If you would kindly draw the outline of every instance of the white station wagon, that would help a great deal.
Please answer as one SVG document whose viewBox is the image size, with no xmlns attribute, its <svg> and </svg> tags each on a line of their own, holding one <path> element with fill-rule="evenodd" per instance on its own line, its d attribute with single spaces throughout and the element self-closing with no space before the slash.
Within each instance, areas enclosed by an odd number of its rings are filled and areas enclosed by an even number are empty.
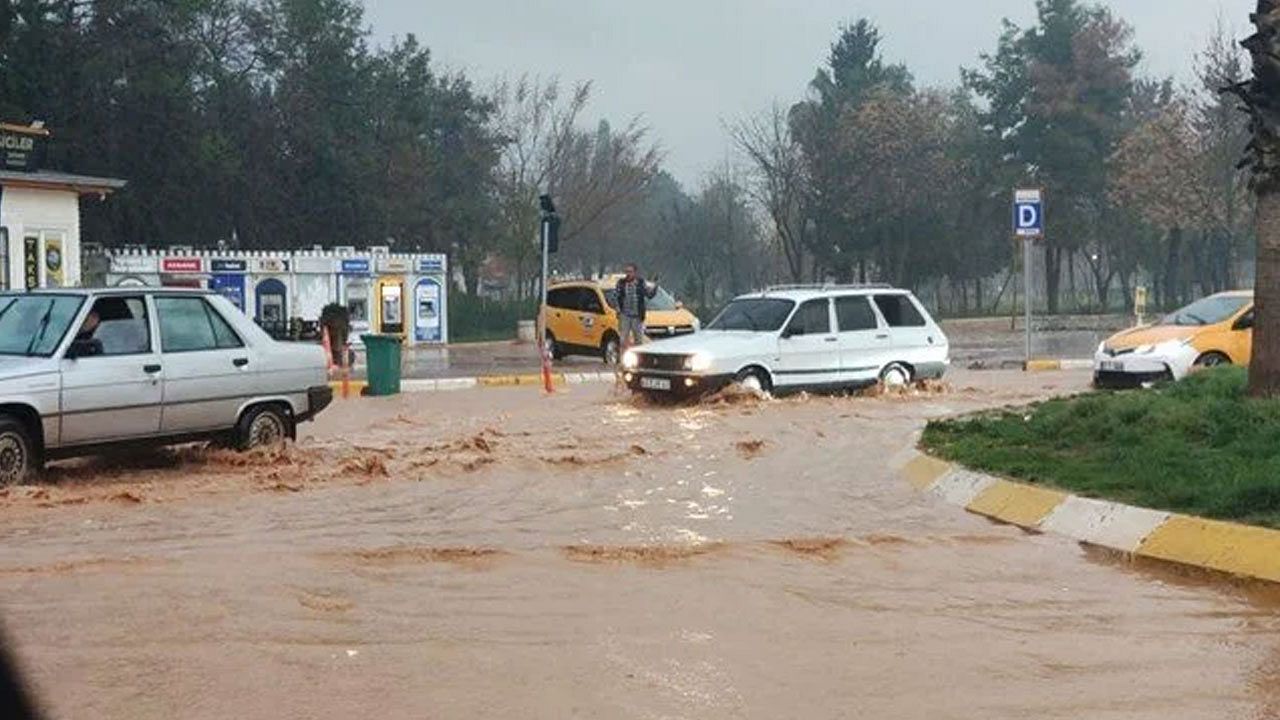
<svg viewBox="0 0 1280 720">
<path fill-rule="evenodd" d="M 735 298 L 699 333 L 644 345 L 623 354 L 624 379 L 633 391 L 654 395 L 706 393 L 735 381 L 751 389 L 770 391 L 858 387 L 881 382 L 890 385 L 903 385 L 918 379 L 941 378 L 949 365 L 949 340 L 912 293 L 885 285 L 850 286 L 785 286 Z"/>
<path fill-rule="evenodd" d="M 208 439 L 219 440 L 243 449 L 277 443 L 294 436 L 296 423 L 312 419 L 333 400 L 323 351 L 319 346 L 281 343 L 271 338 L 225 298 L 212 292 L 161 288 L 124 288 L 103 290 L 53 290 L 0 294 L 0 486 L 29 479 L 47 459 L 92 454 L 114 446 L 159 445 Z"/>
</svg>

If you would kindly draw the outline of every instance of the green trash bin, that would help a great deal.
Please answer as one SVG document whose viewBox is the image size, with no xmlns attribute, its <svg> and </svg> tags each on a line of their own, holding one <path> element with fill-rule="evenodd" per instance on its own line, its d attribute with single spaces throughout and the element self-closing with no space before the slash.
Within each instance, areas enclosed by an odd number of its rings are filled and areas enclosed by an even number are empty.
<svg viewBox="0 0 1280 720">
<path fill-rule="evenodd" d="M 386 396 L 400 393 L 401 384 L 401 338 L 397 335 L 373 334 L 362 334 L 361 338 L 365 346 L 367 358 L 367 394 L 373 396 Z"/>
</svg>

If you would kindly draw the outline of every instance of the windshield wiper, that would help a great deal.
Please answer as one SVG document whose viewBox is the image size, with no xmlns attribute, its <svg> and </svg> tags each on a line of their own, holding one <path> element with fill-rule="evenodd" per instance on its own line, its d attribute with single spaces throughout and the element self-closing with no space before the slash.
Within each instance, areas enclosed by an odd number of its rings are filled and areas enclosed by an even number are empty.
<svg viewBox="0 0 1280 720">
<path fill-rule="evenodd" d="M 54 308 L 55 301 L 51 299 L 47 309 L 41 319 L 36 332 L 33 336 L 25 351 L 25 355 L 31 356 L 34 349 L 38 343 L 42 340 L 51 320 L 52 312 Z"/>
<path fill-rule="evenodd" d="M 1208 321 L 1192 313 L 1188 313 L 1184 313 L 1185 317 L 1195 322 L 1199 325 L 1207 325 Z"/>
</svg>

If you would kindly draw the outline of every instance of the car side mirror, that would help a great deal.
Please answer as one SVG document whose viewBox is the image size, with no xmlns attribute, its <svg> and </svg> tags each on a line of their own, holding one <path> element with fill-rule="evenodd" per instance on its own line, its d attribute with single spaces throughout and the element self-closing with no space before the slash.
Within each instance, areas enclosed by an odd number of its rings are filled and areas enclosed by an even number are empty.
<svg viewBox="0 0 1280 720">
<path fill-rule="evenodd" d="M 781 339 L 789 339 L 796 336 L 804 334 L 802 329 L 793 327 L 789 327 L 784 329 L 781 335 Z"/>
<path fill-rule="evenodd" d="M 685 304 L 681 301 L 677 301 L 675 305 L 675 306 L 677 310 L 681 310 L 685 309 Z"/>
<path fill-rule="evenodd" d="M 1233 330 L 1240 330 L 1251 329 L 1254 325 L 1254 317 L 1251 313 L 1238 319 L 1233 326 Z"/>
<path fill-rule="evenodd" d="M 71 344 L 66 354 L 66 358 L 73 360 L 78 358 L 95 354 L 96 347 L 94 339 L 75 339 Z"/>
</svg>

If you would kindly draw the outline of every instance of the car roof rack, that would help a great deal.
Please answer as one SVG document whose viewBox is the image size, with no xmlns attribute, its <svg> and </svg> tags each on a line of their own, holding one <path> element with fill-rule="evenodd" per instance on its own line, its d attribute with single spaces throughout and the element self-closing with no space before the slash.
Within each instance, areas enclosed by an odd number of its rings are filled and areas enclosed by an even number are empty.
<svg viewBox="0 0 1280 720">
<path fill-rule="evenodd" d="M 813 283 L 809 284 L 788 284 L 768 286 L 764 292 L 774 292 L 804 290 L 816 290 L 820 291 L 835 290 L 891 289 L 896 289 L 892 285 L 885 283 Z"/>
</svg>

